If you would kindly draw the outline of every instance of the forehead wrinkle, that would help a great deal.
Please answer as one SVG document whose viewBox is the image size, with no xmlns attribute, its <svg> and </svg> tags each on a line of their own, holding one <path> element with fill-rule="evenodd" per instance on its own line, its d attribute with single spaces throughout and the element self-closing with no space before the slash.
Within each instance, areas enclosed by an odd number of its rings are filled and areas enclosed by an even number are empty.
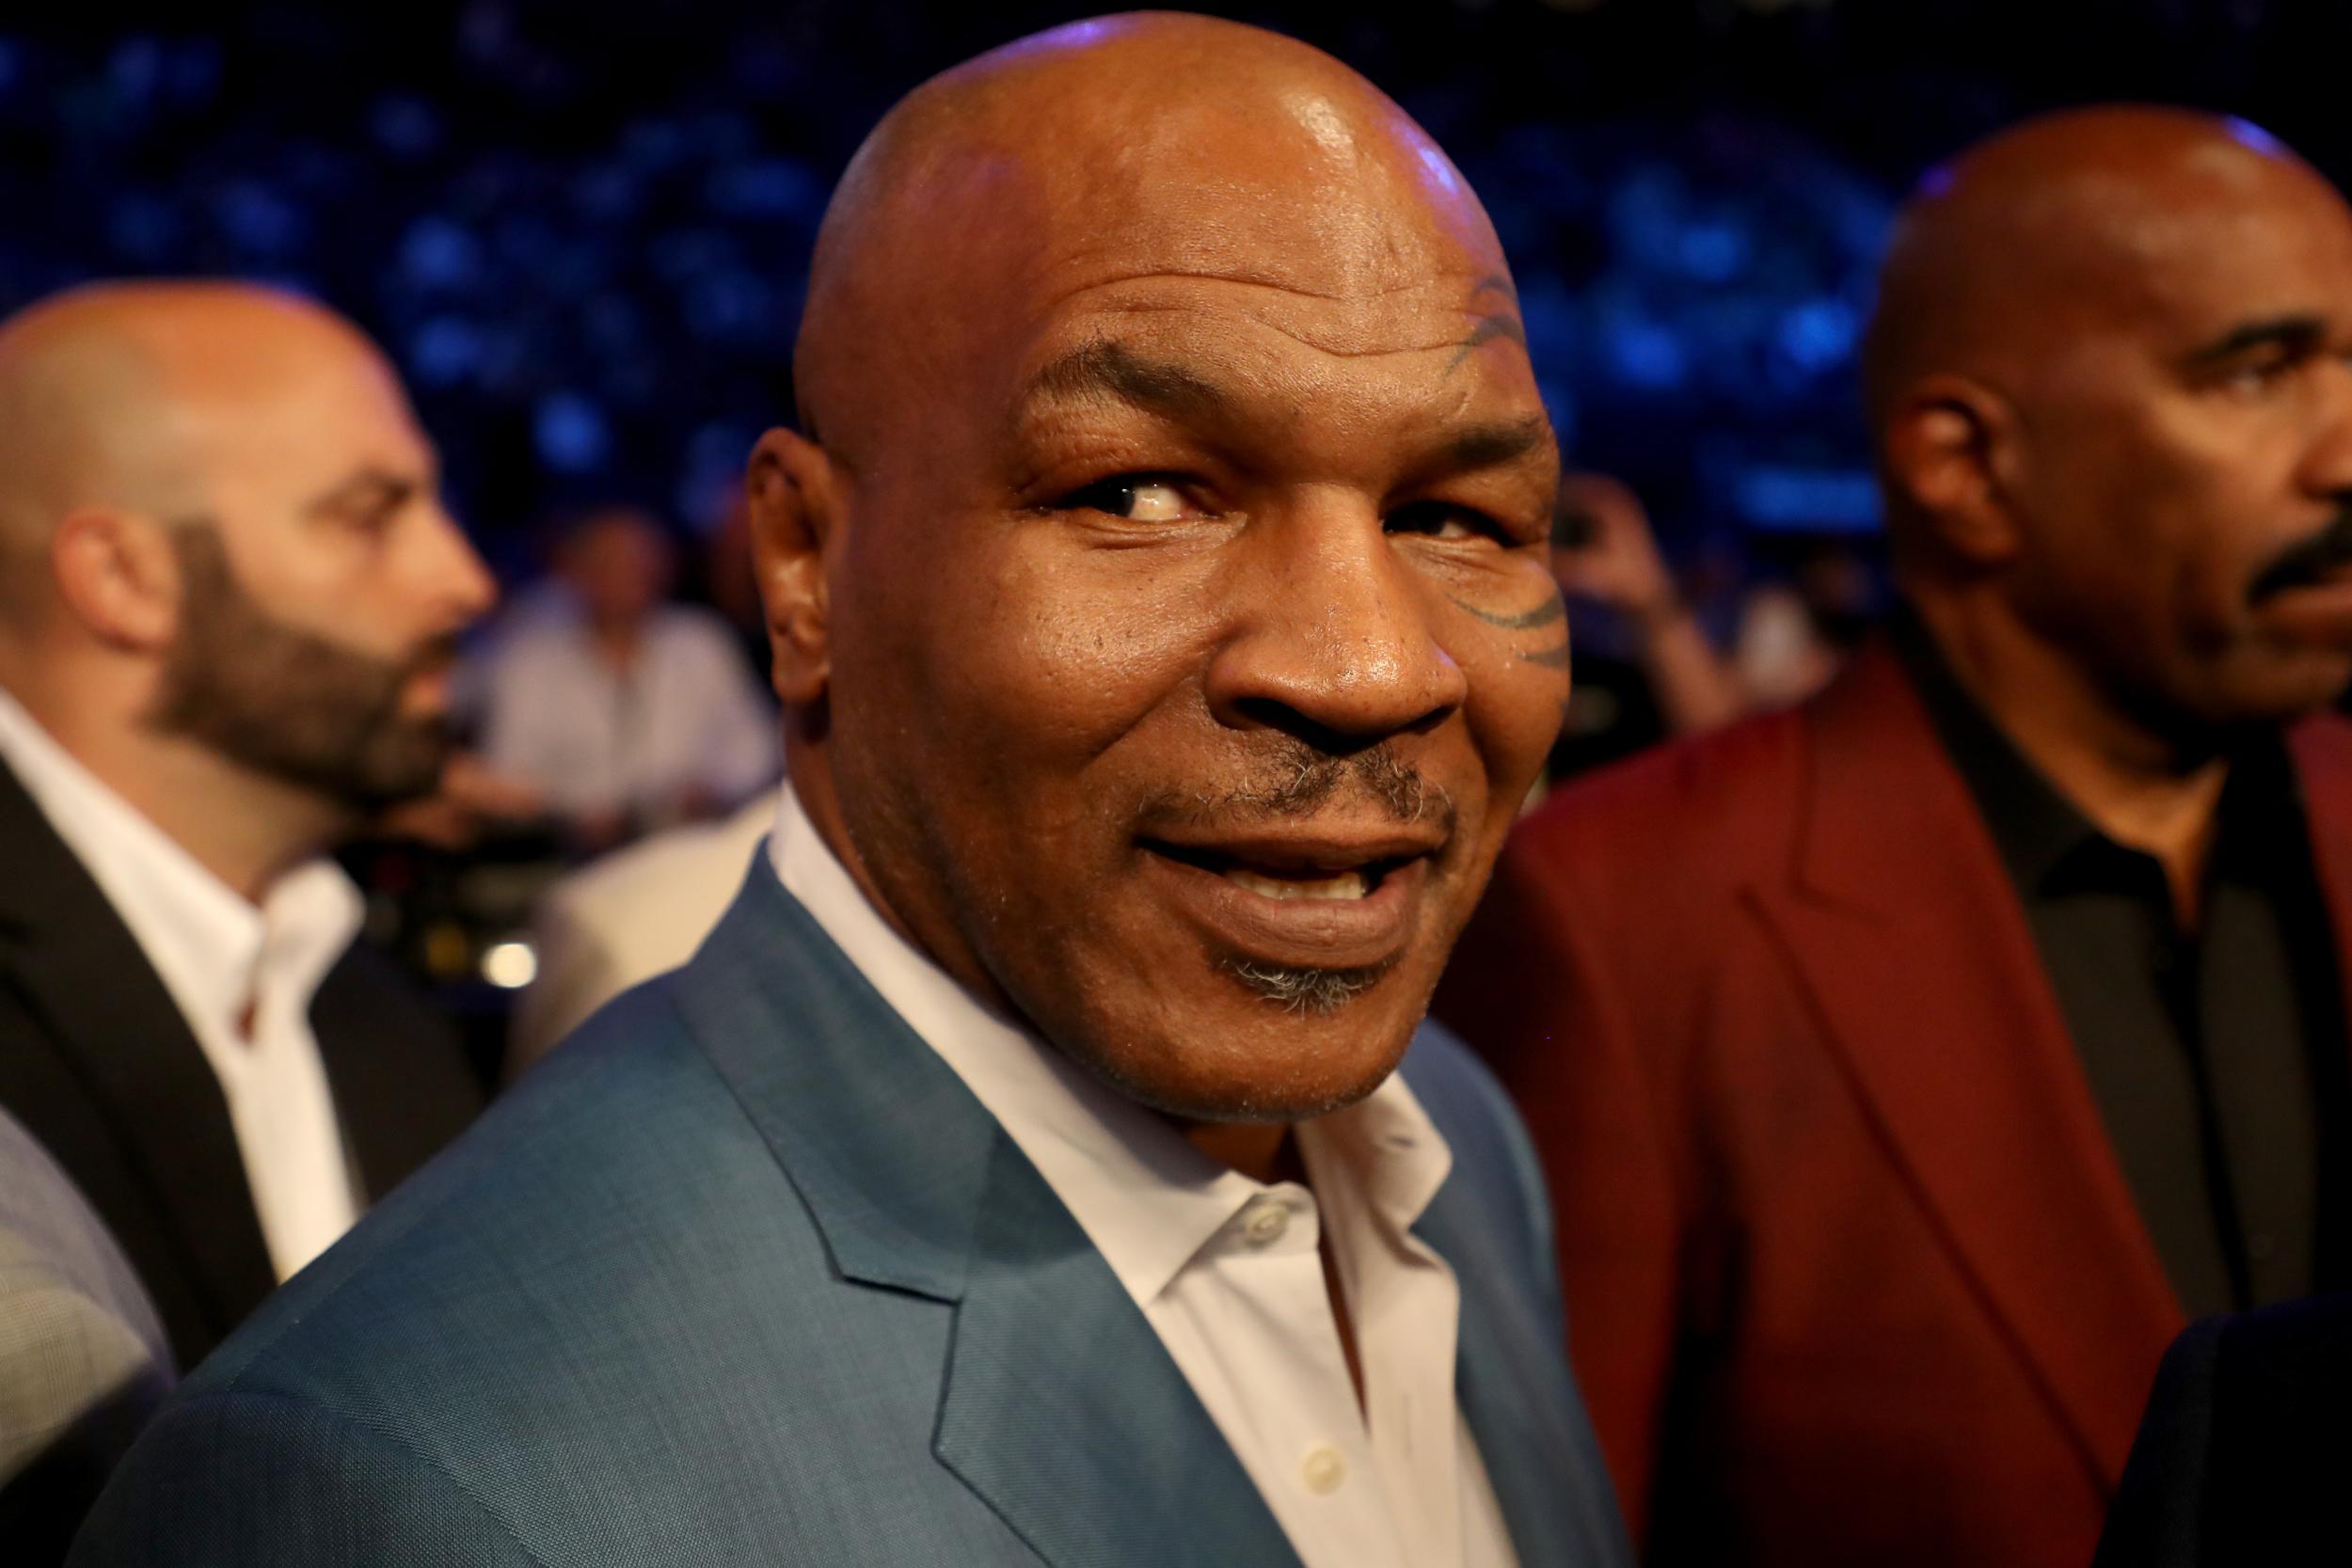
<svg viewBox="0 0 2352 1568">
<path fill-rule="evenodd" d="M 1088 401 L 1108 397 L 1148 409 L 1182 416 L 1200 417 L 1225 413 L 1234 400 L 1221 384 L 1180 363 L 1139 352 L 1115 339 L 1098 338 L 1054 356 L 1031 377 L 1020 401 L 1025 407 L 1041 401 Z"/>
<path fill-rule="evenodd" d="M 1425 383 L 1385 377 L 1366 387 L 1331 377 L 1338 365 L 1359 364 L 1375 356 L 1316 354 L 1312 359 L 1253 354 L 1244 340 L 1186 358 L 1187 344 L 1126 343 L 1096 339 L 1053 356 L 1024 384 L 1029 392 L 1009 410 L 1014 436 L 1047 434 L 1056 410 L 1082 413 L 1123 406 L 1187 430 L 1225 451 L 1226 460 L 1257 466 L 1246 453 L 1250 440 L 1278 430 L 1291 456 L 1319 465 L 1327 459 L 1310 457 L 1315 426 L 1300 422 L 1317 409 L 1343 429 L 1369 424 L 1391 433 L 1371 445 L 1395 458 L 1413 484 L 1473 470 L 1497 470 L 1547 460 L 1552 451 L 1552 428 L 1539 404 L 1512 397 L 1502 385 L 1431 375 Z M 1444 342 L 1383 354 L 1454 351 L 1458 344 Z M 1352 467 L 1355 458 L 1327 457 Z"/>
<path fill-rule="evenodd" d="M 1524 347 L 1524 332 L 1514 313 L 1481 309 L 1474 299 L 1440 305 L 1434 302 L 1420 321 L 1395 324 L 1343 321 L 1334 324 L 1313 323 L 1266 307 L 1280 304 L 1279 299 L 1237 309 L 1219 309 L 1182 298 L 1120 298 L 1081 303 L 1085 293 L 1171 277 L 1231 281 L 1206 275 L 1160 273 L 1084 285 L 1066 294 L 1048 317 L 1098 315 L 1105 317 L 1171 315 L 1215 318 L 1263 327 L 1318 353 L 1336 358 L 1373 358 L 1391 356 L 1460 351 L 1470 338 L 1481 343 L 1501 336 Z M 1367 308 L 1402 293 L 1430 290 L 1435 284 L 1418 284 L 1363 296 L 1333 296 L 1266 285 L 1276 294 L 1321 304 Z M 1410 341 L 1378 341 L 1384 330 L 1401 333 L 1419 326 Z M 1452 317 L 1454 324 L 1439 328 L 1429 325 L 1429 317 Z"/>
<path fill-rule="evenodd" d="M 876 349 L 891 319 L 932 318 L 937 301 L 958 314 L 1033 314 L 1069 267 L 1216 270 L 1307 296 L 1354 300 L 1420 288 L 1429 273 L 1500 274 L 1502 254 L 1476 197 L 1406 111 L 1342 63 L 1302 43 L 1209 18 L 1148 15 L 1109 19 L 1027 39 L 935 77 L 897 104 L 854 156 L 821 225 L 795 358 L 795 387 L 803 414 L 835 436 L 886 423 L 898 392 L 881 386 Z M 892 356 L 924 380 L 963 346 L 938 351 L 891 341 Z"/>
<path fill-rule="evenodd" d="M 1091 291 L 1166 280 L 1208 282 L 1258 290 L 1331 304 L 1368 304 L 1398 295 L 1440 288 L 1446 279 L 1434 276 L 1384 286 L 1323 291 L 1276 276 L 1256 274 L 1245 270 L 1155 266 L 1094 277 L 1065 286 L 1053 302 L 1057 306 Z M 1092 251 L 1075 252 L 1061 264 L 1109 252 L 1107 246 Z M 1492 279 L 1473 287 L 1470 298 L 1494 286 Z M 1459 308 L 1466 311 L 1475 308 L 1467 303 Z"/>
</svg>

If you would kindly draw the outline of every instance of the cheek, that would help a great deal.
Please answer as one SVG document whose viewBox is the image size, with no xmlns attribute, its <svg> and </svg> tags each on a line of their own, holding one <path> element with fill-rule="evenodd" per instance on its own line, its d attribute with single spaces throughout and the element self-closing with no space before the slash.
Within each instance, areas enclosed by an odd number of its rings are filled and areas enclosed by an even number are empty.
<svg viewBox="0 0 2352 1568">
<path fill-rule="evenodd" d="M 2298 503 L 2294 480 L 2300 448 L 2292 434 L 2265 420 L 2205 420 L 2142 454 L 2131 488 L 2151 522 L 2132 546 L 2145 558 L 2141 569 L 2161 581 L 2176 622 L 2191 638 L 2229 636 L 2249 612 L 2246 591 L 2265 560 L 2295 537 Z"/>
<path fill-rule="evenodd" d="M 947 753 L 927 773 L 936 780 L 947 768 L 994 798 L 994 810 L 1028 816 L 1067 815 L 1097 759 L 1165 705 L 1197 669 L 1210 601 L 1181 567 L 1140 551 L 1123 555 L 1057 549 L 1047 529 L 974 519 L 968 526 L 982 546 L 934 558 L 865 609 L 863 627 L 903 652 L 860 696 L 885 713 L 909 694 L 884 688 L 910 688 L 922 721 L 916 729 Z"/>
<path fill-rule="evenodd" d="M 2024 491 L 2030 548 L 2020 578 L 2050 610 L 2140 623 L 2175 614 L 2187 566 L 2205 548 L 2211 515 L 2222 502 L 2215 493 L 2216 468 L 2181 432 L 2141 411 L 2120 407 L 2093 410 L 2096 416 L 2049 424 Z M 2139 636 L 2157 629 L 2142 624 Z"/>
<path fill-rule="evenodd" d="M 993 565 L 993 583 L 973 624 L 971 656 L 955 660 L 951 674 L 999 734 L 1024 736 L 1046 754 L 1080 762 L 1111 745 L 1161 705 L 1195 673 L 1207 629 L 1207 598 L 1182 580 L 1183 574 L 1136 551 L 1125 560 L 1015 548 Z"/>
<path fill-rule="evenodd" d="M 1473 743 L 1481 755 L 1493 800 L 1493 816 L 1506 829 L 1557 738 L 1570 688 L 1570 673 L 1545 639 L 1531 640 L 1531 646 L 1516 646 L 1502 639 L 1490 639 L 1456 651 L 1470 687 L 1466 711 Z"/>
</svg>

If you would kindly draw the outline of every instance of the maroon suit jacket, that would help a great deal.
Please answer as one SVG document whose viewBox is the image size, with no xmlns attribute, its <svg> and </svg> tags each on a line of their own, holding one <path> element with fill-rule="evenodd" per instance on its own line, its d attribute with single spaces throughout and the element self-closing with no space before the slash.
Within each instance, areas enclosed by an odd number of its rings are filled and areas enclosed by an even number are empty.
<svg viewBox="0 0 2352 1568">
<path fill-rule="evenodd" d="M 1574 1360 L 1626 1508 L 1652 1562 L 2081 1568 L 2089 1560 L 2159 1360 L 2184 1320 L 2116 1160 L 1995 847 L 1891 652 L 1873 646 L 1814 703 L 1645 756 L 1561 792 L 1518 832 L 1439 993 L 1438 1013 L 1485 1053 L 1518 1097 L 1549 1164 Z M 2328 716 L 2291 734 L 2344 974 L 2352 970 L 2352 724 Z"/>
</svg>

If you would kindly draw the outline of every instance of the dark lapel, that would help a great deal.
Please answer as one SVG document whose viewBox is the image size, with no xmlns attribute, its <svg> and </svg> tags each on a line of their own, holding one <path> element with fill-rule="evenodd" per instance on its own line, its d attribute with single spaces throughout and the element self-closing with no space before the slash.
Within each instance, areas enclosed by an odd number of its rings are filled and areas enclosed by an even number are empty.
<svg viewBox="0 0 2352 1568">
<path fill-rule="evenodd" d="M 1752 895 L 1816 1000 L 1830 1041 L 1914 1188 L 1991 1315 L 2038 1379 L 2095 1474 L 2110 1488 L 2120 1476 L 2152 1370 L 2182 1321 L 2179 1307 L 2115 1158 L 2023 915 L 1988 833 L 1891 654 L 1870 649 L 1809 714 L 1811 777 L 1796 865 L 1787 885 L 1758 887 Z"/>
<path fill-rule="evenodd" d="M 2289 745 L 2300 786 L 2320 890 L 2330 918 L 2340 982 L 2345 997 L 2344 1018 L 2352 1021 L 2352 722 L 2331 714 L 2305 721 L 2289 731 Z"/>
<path fill-rule="evenodd" d="M 349 1158 L 358 1169 L 365 1201 L 380 1198 L 466 1128 L 485 1106 L 485 1087 L 466 1063 L 463 1047 L 453 1030 L 382 958 L 361 942 L 355 944 L 323 980 L 310 1014 Z"/>
<path fill-rule="evenodd" d="M 1271 1513 L 1152 1329 L 1059 1200 L 951 1070 L 901 1021 L 774 879 L 762 854 L 728 913 L 674 986 L 692 1030 L 801 1193 L 846 1279 L 952 1303 L 954 1314 L 934 1453 L 1053 1568 L 1129 1568 L 1159 1560 L 1152 1544 L 1168 1542 L 1168 1560 L 1279 1565 L 1297 1560 Z"/>
<path fill-rule="evenodd" d="M 162 1308 L 181 1365 L 192 1366 L 274 1287 L 276 1281 L 249 1195 L 224 1098 L 196 1039 L 135 940 L 95 883 L 8 769 L 0 768 L 0 962 L 35 1021 L 38 1039 L 6 1042 L 8 1054 L 25 1053 L 0 1068 L 8 1107 L 53 1153 L 106 1220 Z"/>
</svg>

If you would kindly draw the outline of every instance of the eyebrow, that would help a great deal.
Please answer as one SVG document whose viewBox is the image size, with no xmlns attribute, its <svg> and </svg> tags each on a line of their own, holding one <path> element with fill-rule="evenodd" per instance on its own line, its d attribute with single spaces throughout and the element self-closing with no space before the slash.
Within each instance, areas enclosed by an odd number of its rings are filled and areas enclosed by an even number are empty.
<svg viewBox="0 0 2352 1568">
<path fill-rule="evenodd" d="M 2328 339 L 2328 323 L 2315 313 L 2294 313 L 2240 324 L 2213 341 L 2193 351 L 2185 361 L 2190 369 L 2209 368 L 2259 348 L 2281 348 L 2293 353 L 2308 353 Z"/>
<path fill-rule="evenodd" d="M 1148 410 L 1183 420 L 1232 413 L 1235 401 L 1224 388 L 1186 368 L 1138 355 L 1124 345 L 1109 340 L 1096 340 L 1055 357 L 1031 378 L 1024 402 L 1046 398 L 1077 400 L 1106 395 Z"/>
<path fill-rule="evenodd" d="M 1449 436 L 1439 448 L 1441 467 L 1455 471 L 1500 467 L 1534 452 L 1553 438 L 1549 418 L 1538 412 L 1512 421 L 1474 425 Z"/>
<path fill-rule="evenodd" d="M 302 510 L 308 515 L 321 515 L 348 510 L 360 503 L 370 501 L 390 504 L 401 503 L 422 489 L 422 480 L 370 466 L 345 477 L 309 501 Z"/>
<path fill-rule="evenodd" d="M 1025 401 L 1041 397 L 1073 399 L 1106 395 L 1178 420 L 1238 415 L 1239 400 L 1222 386 L 1184 367 L 1145 356 L 1116 341 L 1100 339 L 1057 356 L 1031 377 Z M 1549 418 L 1540 412 L 1511 420 L 1476 424 L 1454 431 L 1436 443 L 1427 468 L 1449 473 L 1501 467 L 1526 457 L 1554 439 Z"/>
</svg>

